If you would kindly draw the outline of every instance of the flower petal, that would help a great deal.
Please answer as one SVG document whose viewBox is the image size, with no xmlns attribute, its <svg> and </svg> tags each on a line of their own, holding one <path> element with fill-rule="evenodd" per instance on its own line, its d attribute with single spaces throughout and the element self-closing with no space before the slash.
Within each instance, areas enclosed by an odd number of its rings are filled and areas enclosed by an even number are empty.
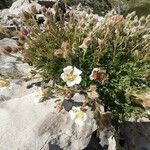
<svg viewBox="0 0 150 150">
<path fill-rule="evenodd" d="M 72 110 L 70 110 L 69 113 L 72 120 L 74 120 L 76 115 L 75 116 L 75 112 Z"/>
<path fill-rule="evenodd" d="M 90 80 L 94 80 L 93 76 L 92 78 L 93 74 L 92 74 L 88 77 L 90 77 Z"/>
<path fill-rule="evenodd" d="M 76 80 L 72 80 L 74 81 L 66 81 L 67 86 L 70 87 L 76 84 Z"/>
<path fill-rule="evenodd" d="M 80 83 L 82 79 L 81 76 L 77 76 L 75 80 L 76 85 L 77 84 L 81 84 Z"/>
<path fill-rule="evenodd" d="M 84 122 L 82 120 L 76 119 L 75 118 L 75 123 L 79 125 L 81 128 L 84 124 Z"/>
<path fill-rule="evenodd" d="M 63 74 L 62 72 L 61 77 L 64 81 L 66 81 L 65 76 L 64 72 Z"/>
<path fill-rule="evenodd" d="M 83 72 L 75 67 L 74 68 L 74 73 L 75 75 L 79 75 Z"/>
<path fill-rule="evenodd" d="M 84 117 L 82 121 L 86 121 L 87 120 L 87 116 L 85 112 Z"/>
<path fill-rule="evenodd" d="M 68 66 L 63 69 L 64 73 L 67 73 L 72 71 L 73 69 L 73 67 L 72 66 Z"/>
</svg>

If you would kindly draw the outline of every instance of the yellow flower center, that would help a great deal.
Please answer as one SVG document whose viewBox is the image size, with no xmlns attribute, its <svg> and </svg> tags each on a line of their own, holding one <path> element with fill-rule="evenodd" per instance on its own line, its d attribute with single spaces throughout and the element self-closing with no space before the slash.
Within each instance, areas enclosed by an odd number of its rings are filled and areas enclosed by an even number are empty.
<svg viewBox="0 0 150 150">
<path fill-rule="evenodd" d="M 38 88 L 36 92 L 37 94 L 37 96 L 42 97 L 44 96 L 43 90 L 40 88 Z"/>
<path fill-rule="evenodd" d="M 76 114 L 76 119 L 83 120 L 85 115 L 86 114 L 82 111 L 77 111 Z"/>
<path fill-rule="evenodd" d="M 67 80 L 71 81 L 75 80 L 76 76 L 72 73 L 74 72 L 71 72 L 67 74 L 66 75 Z"/>
<path fill-rule="evenodd" d="M 10 84 L 10 82 L 6 80 L 0 79 L 0 87 L 4 88 L 2 87 L 8 87 Z"/>
</svg>

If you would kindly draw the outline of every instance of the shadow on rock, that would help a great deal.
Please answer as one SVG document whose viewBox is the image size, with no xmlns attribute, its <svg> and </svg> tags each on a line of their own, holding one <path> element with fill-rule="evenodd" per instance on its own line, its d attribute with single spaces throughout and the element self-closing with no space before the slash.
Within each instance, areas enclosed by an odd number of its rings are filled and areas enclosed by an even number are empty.
<svg viewBox="0 0 150 150">
<path fill-rule="evenodd" d="M 120 130 L 120 137 L 119 142 L 120 146 L 120 150 L 150 150 L 150 122 L 128 122 L 122 126 Z"/>
</svg>

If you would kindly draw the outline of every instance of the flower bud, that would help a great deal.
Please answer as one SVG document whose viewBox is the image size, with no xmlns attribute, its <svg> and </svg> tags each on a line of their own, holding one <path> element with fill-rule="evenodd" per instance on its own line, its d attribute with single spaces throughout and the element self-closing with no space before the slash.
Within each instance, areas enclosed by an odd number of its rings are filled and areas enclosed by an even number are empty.
<svg viewBox="0 0 150 150">
<path fill-rule="evenodd" d="M 17 45 L 19 46 L 23 46 L 24 44 L 24 42 L 20 40 L 17 40 Z"/>
<path fill-rule="evenodd" d="M 142 16 L 139 21 L 141 22 L 145 22 L 146 20 L 145 16 Z"/>
<path fill-rule="evenodd" d="M 27 29 L 23 28 L 20 29 L 22 30 L 20 30 L 23 35 L 27 36 L 29 32 L 28 33 Z"/>
<path fill-rule="evenodd" d="M 19 40 L 24 41 L 25 41 L 26 37 L 24 34 L 23 35 L 21 31 L 18 36 L 19 36 Z"/>
<path fill-rule="evenodd" d="M 56 51 L 55 49 L 54 56 L 59 57 L 63 57 L 63 55 L 64 53 L 62 49 L 57 49 Z"/>
<path fill-rule="evenodd" d="M 57 1 L 53 6 L 54 11 L 57 12 L 59 8 L 59 1 Z"/>
<path fill-rule="evenodd" d="M 41 10 L 43 14 L 45 14 L 47 10 L 45 6 L 43 6 Z"/>
<path fill-rule="evenodd" d="M 79 47 L 79 48 L 86 49 L 88 48 L 92 40 L 92 35 L 90 33 L 83 41 L 83 42 Z"/>
<path fill-rule="evenodd" d="M 97 100 L 95 99 L 99 98 L 99 95 L 96 90 L 96 86 L 94 85 L 90 85 L 90 87 L 87 92 L 88 97 L 93 100 Z"/>
<path fill-rule="evenodd" d="M 34 5 L 31 6 L 31 11 L 32 13 L 36 13 L 36 6 Z"/>
<path fill-rule="evenodd" d="M 146 74 L 146 81 L 150 81 L 150 72 L 147 76 Z"/>
<path fill-rule="evenodd" d="M 104 70 L 100 68 L 94 68 L 90 76 L 90 79 L 93 80 L 97 81 L 101 81 L 102 83 L 107 79 L 106 70 Z"/>
<path fill-rule="evenodd" d="M 31 14 L 26 11 L 23 11 L 21 15 L 21 16 L 23 20 L 27 20 L 31 18 Z"/>
<path fill-rule="evenodd" d="M 133 23 L 136 27 L 139 23 L 138 16 L 135 16 L 133 22 Z"/>
<path fill-rule="evenodd" d="M 134 10 L 133 12 L 128 14 L 126 17 L 126 19 L 130 19 L 133 18 L 136 14 L 136 12 Z"/>
<path fill-rule="evenodd" d="M 12 19 L 13 26 L 14 25 L 18 27 L 19 25 L 18 21 L 16 19 Z"/>
<path fill-rule="evenodd" d="M 6 52 L 11 53 L 13 51 L 11 47 L 10 46 L 6 46 L 4 49 Z"/>
</svg>

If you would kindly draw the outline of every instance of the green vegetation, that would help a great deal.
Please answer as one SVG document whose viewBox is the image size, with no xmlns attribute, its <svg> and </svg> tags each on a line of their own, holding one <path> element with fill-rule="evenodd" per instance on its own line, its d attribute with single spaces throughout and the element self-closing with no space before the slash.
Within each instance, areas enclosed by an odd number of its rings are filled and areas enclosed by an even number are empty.
<svg viewBox="0 0 150 150">
<path fill-rule="evenodd" d="M 63 15 L 57 4 L 54 5 L 55 15 L 49 9 L 43 8 L 42 12 L 45 17 L 45 21 L 43 26 L 38 25 L 34 17 L 34 8 L 32 8 L 31 14 L 24 12 L 23 15 L 22 27 L 19 36 L 19 44 L 22 45 L 26 42 L 26 47 L 22 52 L 26 62 L 36 67 L 41 73 L 44 79 L 52 79 L 58 85 L 66 88 L 65 82 L 60 77 L 65 67 L 70 66 L 74 66 L 82 71 L 82 80 L 80 84 L 68 89 L 75 92 L 82 91 L 86 94 L 91 86 L 92 85 L 96 85 L 96 90 L 100 97 L 94 101 L 88 98 L 88 105 L 92 106 L 95 102 L 95 110 L 100 112 L 99 107 L 96 105 L 100 103 L 105 106 L 106 110 L 112 112 L 115 119 L 119 122 L 123 122 L 127 120 L 132 116 L 139 116 L 144 113 L 145 109 L 139 101 L 142 100 L 138 95 L 150 90 L 150 82 L 149 78 L 150 74 L 150 36 L 149 32 L 150 24 L 150 16 L 138 18 L 134 13 L 129 14 L 125 17 L 114 12 L 113 11 L 108 13 L 97 27 L 96 18 L 92 14 L 86 15 L 83 12 L 82 15 L 77 15 L 75 10 L 71 10 L 66 14 Z M 94 80 L 90 80 L 91 71 L 95 68 L 99 69 L 93 75 Z M 71 76 L 71 78 L 75 76 Z"/>
<path fill-rule="evenodd" d="M 111 10 L 112 6 L 110 1 L 106 0 L 82 0 L 84 1 L 76 0 L 64 0 L 62 1 L 68 5 L 78 5 L 80 3 L 84 6 L 89 6 L 93 11 L 93 12 L 98 14 L 103 15 L 110 10 Z"/>
<path fill-rule="evenodd" d="M 146 15 L 150 14 L 150 8 L 149 10 L 150 6 L 150 1 L 148 0 L 130 0 L 128 1 L 129 9 L 127 12 L 129 12 L 136 11 L 138 15 L 139 16 Z"/>
<path fill-rule="evenodd" d="M 2 9 L 10 7 L 13 1 L 11 0 L 1 0 L 0 5 L 0 9 Z"/>
</svg>

